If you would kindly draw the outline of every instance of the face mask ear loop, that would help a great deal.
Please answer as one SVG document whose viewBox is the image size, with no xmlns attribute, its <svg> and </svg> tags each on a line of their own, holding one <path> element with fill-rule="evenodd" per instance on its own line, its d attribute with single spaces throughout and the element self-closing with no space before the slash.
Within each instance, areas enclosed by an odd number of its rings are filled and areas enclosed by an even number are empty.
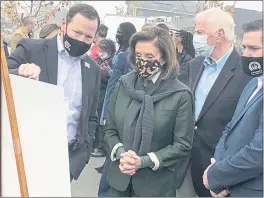
<svg viewBox="0 0 264 198">
<path fill-rule="evenodd" d="M 68 23 L 66 18 L 66 30 L 64 34 L 64 37 L 67 33 L 67 31 Z"/>
</svg>

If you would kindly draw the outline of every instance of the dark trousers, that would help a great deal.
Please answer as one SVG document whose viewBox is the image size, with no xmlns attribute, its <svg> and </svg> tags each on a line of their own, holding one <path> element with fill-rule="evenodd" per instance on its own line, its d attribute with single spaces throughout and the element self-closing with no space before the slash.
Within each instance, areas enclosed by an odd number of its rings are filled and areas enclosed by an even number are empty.
<svg viewBox="0 0 264 198">
<path fill-rule="evenodd" d="M 68 144 L 68 150 L 70 156 L 70 152 L 73 150 L 75 142 L 72 142 Z M 70 182 L 72 182 L 73 178 L 73 176 L 71 172 L 70 173 Z M 70 159 L 70 158 L 69 157 L 69 159 Z"/>
<path fill-rule="evenodd" d="M 103 131 L 103 126 L 99 125 L 97 125 L 95 136 L 95 138 L 93 144 L 93 148 L 102 149 L 104 149 L 104 135 L 102 129 Z"/>
<path fill-rule="evenodd" d="M 111 188 L 109 184 L 107 179 L 108 171 L 111 161 L 110 157 L 109 156 L 108 154 L 107 156 L 104 163 L 101 177 L 98 191 L 98 197 L 111 197 Z"/>
</svg>

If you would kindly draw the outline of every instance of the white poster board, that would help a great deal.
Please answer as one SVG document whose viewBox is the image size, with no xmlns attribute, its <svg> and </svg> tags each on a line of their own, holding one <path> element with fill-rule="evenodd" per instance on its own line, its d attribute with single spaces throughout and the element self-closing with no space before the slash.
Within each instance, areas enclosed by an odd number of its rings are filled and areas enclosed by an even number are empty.
<svg viewBox="0 0 264 198">
<path fill-rule="evenodd" d="M 29 197 L 71 197 L 71 190 L 69 172 L 69 164 L 66 122 L 66 109 L 65 109 L 63 88 L 49 84 L 17 76 L 10 75 L 11 85 L 13 90 L 13 94 L 19 131 L 21 144 L 28 187 Z M 2 197 L 21 197 L 16 166 L 9 120 L 3 83 L 2 83 L 1 125 L 1 139 L 2 143 L 1 154 L 1 161 Z"/>
<path fill-rule="evenodd" d="M 121 23 L 126 22 L 131 22 L 135 27 L 137 31 L 137 32 L 141 30 L 142 26 L 145 24 L 146 20 L 146 18 L 144 17 L 129 17 L 113 15 L 106 15 L 104 18 L 104 26 L 105 24 L 108 28 L 108 33 L 107 38 L 111 39 L 114 41 L 116 41 L 115 37 L 116 35 L 117 29 Z"/>
</svg>

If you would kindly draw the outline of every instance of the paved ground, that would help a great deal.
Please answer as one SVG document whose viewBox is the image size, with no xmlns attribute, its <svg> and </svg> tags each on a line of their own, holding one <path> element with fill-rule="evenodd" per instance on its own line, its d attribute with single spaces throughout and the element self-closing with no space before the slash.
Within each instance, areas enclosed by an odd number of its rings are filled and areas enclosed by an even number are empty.
<svg viewBox="0 0 264 198">
<path fill-rule="evenodd" d="M 101 175 L 102 174 L 98 174 L 96 170 L 93 168 L 101 166 L 104 162 L 104 158 L 92 158 L 92 156 L 89 162 L 86 166 L 82 173 L 77 181 L 73 180 L 71 184 L 72 196 L 73 197 L 97 197 L 98 188 Z"/>
</svg>

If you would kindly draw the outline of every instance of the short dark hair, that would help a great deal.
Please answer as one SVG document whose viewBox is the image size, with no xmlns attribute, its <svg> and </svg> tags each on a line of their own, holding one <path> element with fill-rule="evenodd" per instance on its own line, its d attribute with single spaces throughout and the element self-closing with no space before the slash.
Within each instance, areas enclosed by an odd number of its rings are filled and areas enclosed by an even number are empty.
<svg viewBox="0 0 264 198">
<path fill-rule="evenodd" d="M 39 38 L 43 39 L 45 38 L 54 31 L 57 30 L 61 29 L 60 28 L 57 24 L 48 24 L 43 27 L 42 28 L 39 34 Z"/>
<path fill-rule="evenodd" d="M 71 7 L 67 14 L 66 19 L 67 23 L 70 23 L 75 15 L 79 13 L 84 16 L 91 20 L 93 20 L 97 19 L 98 24 L 98 28 L 100 24 L 100 18 L 98 13 L 93 6 L 87 4 L 81 3 L 80 3 Z"/>
<path fill-rule="evenodd" d="M 103 38 L 106 38 L 108 33 L 108 27 L 103 24 L 100 24 L 99 28 L 98 29 L 98 35 Z"/>
<path fill-rule="evenodd" d="M 261 19 L 259 20 L 255 20 L 245 24 L 242 26 L 244 33 L 246 32 L 257 31 L 262 31 L 263 29 L 263 20 Z"/>
<path fill-rule="evenodd" d="M 169 32 L 169 29 L 167 25 L 163 23 L 159 23 L 158 25 L 157 23 L 157 27 L 164 29 L 164 30 Z"/>
<path fill-rule="evenodd" d="M 153 44 L 157 47 L 161 54 L 161 57 L 164 59 L 165 63 L 164 69 L 165 71 L 163 79 L 169 78 L 171 76 L 177 76 L 179 71 L 179 65 L 177 61 L 176 55 L 176 50 L 172 39 L 168 31 L 165 30 L 156 26 L 151 26 L 153 27 L 147 27 L 143 29 L 143 30 L 139 32 L 134 34 L 131 38 L 130 42 L 129 57 L 128 57 L 130 62 L 134 65 L 135 65 L 135 47 L 138 41 L 148 41 L 153 42 Z"/>
<path fill-rule="evenodd" d="M 98 46 L 100 49 L 108 53 L 109 56 L 112 57 L 115 55 L 116 51 L 116 47 L 115 42 L 110 39 L 104 39 L 100 41 L 99 40 Z"/>
<path fill-rule="evenodd" d="M 27 26 L 29 24 L 34 22 L 32 21 L 36 19 L 32 16 L 27 16 L 23 18 L 22 21 L 23 26 Z"/>
</svg>

